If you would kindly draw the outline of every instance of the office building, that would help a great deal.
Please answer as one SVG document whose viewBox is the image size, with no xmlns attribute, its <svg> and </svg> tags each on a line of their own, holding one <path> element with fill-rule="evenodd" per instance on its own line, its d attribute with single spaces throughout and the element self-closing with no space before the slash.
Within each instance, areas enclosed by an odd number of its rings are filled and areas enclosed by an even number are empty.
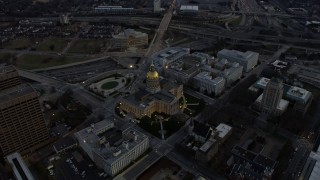
<svg viewBox="0 0 320 180">
<path fill-rule="evenodd" d="M 320 147 L 319 145 L 315 151 L 311 151 L 307 160 L 304 166 L 304 167 L 300 173 L 298 180 L 316 180 L 320 179 Z"/>
<path fill-rule="evenodd" d="M 198 89 L 199 89 L 199 91 L 203 93 L 205 92 L 209 94 L 220 95 L 223 91 L 225 89 L 225 85 L 226 81 L 223 77 L 215 77 L 212 73 L 208 72 L 201 72 L 194 77 L 194 87 Z"/>
<path fill-rule="evenodd" d="M 182 60 L 183 57 L 190 54 L 190 49 L 186 48 L 172 47 L 159 52 L 159 53 L 153 55 L 153 62 L 158 72 L 162 73 L 165 69 L 169 68 L 169 64 L 174 63 L 177 61 Z"/>
<path fill-rule="evenodd" d="M 48 130 L 46 126 L 44 118 L 38 98 L 37 92 L 29 85 L 25 84 L 20 85 L 16 86 L 0 91 L 0 143 L 1 153 L 4 155 L 14 152 L 18 151 L 21 153 L 25 153 L 32 150 L 31 148 L 39 146 L 49 138 Z"/>
<path fill-rule="evenodd" d="M 148 34 L 136 31 L 133 29 L 127 29 L 123 31 L 116 35 L 113 35 L 113 40 L 114 46 L 122 49 L 135 48 L 146 48 L 144 47 L 148 46 Z"/>
<path fill-rule="evenodd" d="M 165 69 L 163 70 L 166 77 L 176 80 L 176 81 L 181 83 L 186 84 L 191 82 L 192 78 L 200 72 L 200 65 L 205 62 L 201 62 L 206 60 L 204 60 L 200 57 L 193 54 L 184 54 L 184 51 L 182 51 L 183 56 L 182 57 L 178 56 L 176 57 L 181 57 L 175 60 L 172 59 L 165 64 L 167 64 Z M 175 52 L 173 51 L 172 51 L 170 52 Z"/>
<path fill-rule="evenodd" d="M 313 98 L 313 96 L 311 92 L 305 89 L 294 86 L 289 85 L 287 84 L 283 84 L 283 98 L 293 104 L 293 108 L 298 112 L 300 112 L 302 115 L 306 113 L 312 102 Z M 252 88 L 261 89 L 265 90 L 268 83 L 269 83 L 270 79 L 263 77 L 262 76 L 252 87 Z M 280 111 L 284 111 L 286 107 L 287 102 L 286 102 L 282 100 L 280 102 L 279 108 L 283 109 Z M 262 96 L 260 96 L 254 105 L 254 107 L 259 108 L 256 106 L 260 106 L 259 104 L 262 100 Z"/>
<path fill-rule="evenodd" d="M 181 5 L 180 10 L 180 14 L 185 15 L 197 15 L 199 11 L 199 6 L 191 5 Z"/>
<path fill-rule="evenodd" d="M 184 150 L 190 151 L 194 151 L 195 153 L 195 158 L 203 162 L 207 162 L 211 160 L 218 151 L 220 145 L 225 142 L 227 138 L 231 135 L 232 131 L 232 127 L 229 126 L 225 124 L 219 124 L 214 130 L 212 127 L 197 121 L 191 120 L 190 124 L 189 125 L 189 136 L 182 143 L 182 147 L 186 149 Z M 198 143 L 193 143 L 196 142 Z"/>
<path fill-rule="evenodd" d="M 217 53 L 217 57 L 220 59 L 227 59 L 228 61 L 235 62 L 239 63 L 242 67 L 243 65 L 243 72 L 248 72 L 254 68 L 257 64 L 258 63 L 259 53 L 254 52 L 250 51 L 242 52 L 234 50 L 223 49 Z"/>
<path fill-rule="evenodd" d="M 263 113 L 265 113 L 274 116 L 278 116 L 282 114 L 286 109 L 288 106 L 289 102 L 285 100 L 282 99 L 284 90 L 283 81 L 277 78 L 272 78 L 267 84 L 265 89 L 263 93 L 256 101 L 260 106 L 259 110 Z"/>
<path fill-rule="evenodd" d="M 99 6 L 94 8 L 94 12 L 98 14 L 131 14 L 135 13 L 135 12 L 134 8 L 125 8 L 121 6 Z"/>
<path fill-rule="evenodd" d="M 21 84 L 21 80 L 18 73 L 14 67 L 15 66 L 9 65 L 11 66 L 1 66 L 0 64 L 0 91 L 16 86 Z"/>
<path fill-rule="evenodd" d="M 117 175 L 121 171 L 145 152 L 149 147 L 149 140 L 147 136 L 136 130 L 129 128 L 123 131 L 123 132 L 115 127 L 113 122 L 107 120 L 103 120 L 86 128 L 79 131 L 75 135 L 82 149 L 88 154 L 92 161 L 94 161 L 97 166 L 105 171 L 108 175 L 113 176 Z"/>
<path fill-rule="evenodd" d="M 236 145 L 232 150 L 231 152 L 234 163 L 232 167 L 231 171 L 229 175 L 229 178 L 234 179 L 242 178 L 243 179 L 262 179 L 271 180 L 274 172 L 275 167 L 277 163 L 276 161 L 260 154 L 244 148 L 238 145 Z"/>
<path fill-rule="evenodd" d="M 161 0 L 155 0 L 153 1 L 154 5 L 154 13 L 157 13 L 161 12 Z"/>
<path fill-rule="evenodd" d="M 225 86 L 228 87 L 232 86 L 233 84 L 241 78 L 243 69 L 243 66 L 239 65 L 239 63 L 235 62 L 230 62 L 226 59 L 212 59 L 206 66 L 202 68 L 203 70 L 211 72 L 212 75 L 223 77 L 226 81 Z"/>
<path fill-rule="evenodd" d="M 11 154 L 6 157 L 13 170 L 14 175 L 17 180 L 33 180 L 35 179 L 32 174 L 30 170 L 28 168 L 26 164 L 19 153 L 17 152 Z"/>
</svg>

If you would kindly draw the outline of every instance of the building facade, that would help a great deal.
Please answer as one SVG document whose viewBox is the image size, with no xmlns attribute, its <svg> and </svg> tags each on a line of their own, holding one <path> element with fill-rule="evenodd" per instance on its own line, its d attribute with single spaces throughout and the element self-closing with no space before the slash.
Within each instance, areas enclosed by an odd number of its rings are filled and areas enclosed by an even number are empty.
<svg viewBox="0 0 320 180">
<path fill-rule="evenodd" d="M 154 13 L 158 13 L 161 12 L 161 0 L 155 0 L 153 1 L 154 5 L 153 3 L 154 7 Z"/>
<path fill-rule="evenodd" d="M 10 65 L 12 66 L 0 66 L 0 91 L 16 86 L 21 84 L 21 80 L 18 73 L 14 67 L 14 66 Z"/>
<path fill-rule="evenodd" d="M 136 31 L 133 29 L 127 29 L 122 32 L 116 35 L 113 35 L 113 40 L 114 46 L 120 48 L 124 49 L 133 48 L 143 48 L 148 45 L 148 34 Z"/>
<path fill-rule="evenodd" d="M 35 146 L 39 145 L 49 139 L 49 135 L 48 130 L 44 118 L 39 101 L 37 92 L 30 86 L 26 84 L 22 84 L 5 90 L 0 91 L 0 146 L 3 156 L 13 152 L 18 151 L 22 153 L 26 151 Z"/>
<path fill-rule="evenodd" d="M 261 111 L 264 113 L 273 115 L 277 115 L 279 114 L 278 110 L 277 110 L 283 95 L 283 84 L 282 80 L 276 78 L 272 78 L 268 83 L 264 91 L 262 96 L 261 107 Z"/>
<path fill-rule="evenodd" d="M 98 6 L 94 8 L 94 12 L 98 14 L 131 14 L 135 13 L 135 9 L 133 8 L 125 8 L 121 6 Z"/>
<path fill-rule="evenodd" d="M 200 92 L 206 92 L 209 94 L 220 95 L 223 91 L 225 87 L 226 80 L 224 78 L 220 77 L 216 77 L 212 76 L 210 72 L 202 72 L 200 73 L 194 77 L 194 87 L 200 89 Z"/>
<path fill-rule="evenodd" d="M 223 49 L 217 53 L 217 57 L 221 59 L 226 59 L 232 62 L 236 62 L 243 66 L 243 72 L 248 72 L 254 68 L 257 64 L 258 63 L 259 53 L 254 52 L 250 51 L 242 52 L 234 50 Z"/>
</svg>

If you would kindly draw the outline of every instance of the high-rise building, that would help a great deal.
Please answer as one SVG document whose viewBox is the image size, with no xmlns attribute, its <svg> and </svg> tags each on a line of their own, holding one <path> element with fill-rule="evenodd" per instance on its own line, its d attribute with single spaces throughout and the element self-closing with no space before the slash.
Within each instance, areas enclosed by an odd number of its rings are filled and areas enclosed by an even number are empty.
<svg viewBox="0 0 320 180">
<path fill-rule="evenodd" d="M 14 67 L 15 66 L 0 66 L 0 91 L 4 90 L 5 89 L 13 87 L 21 84 L 21 81 L 18 73 Z"/>
<path fill-rule="evenodd" d="M 0 155 L 7 155 L 14 152 L 18 151 L 21 153 L 27 153 L 27 150 L 31 150 L 31 148 L 36 147 L 47 140 L 48 140 L 49 136 L 48 130 L 42 112 L 37 93 L 30 85 L 26 84 L 22 84 L 4 89 L 2 88 L 0 92 Z M 13 79 L 5 73 L 0 74 L 0 79 L 6 79 L 10 83 L 10 79 L 17 84 L 19 84 L 19 77 L 12 75 Z M 11 66 L 6 68 L 12 68 Z M 13 71 L 12 74 L 16 74 Z"/>
<path fill-rule="evenodd" d="M 157 13 L 161 12 L 161 0 L 154 0 L 154 13 Z"/>
<path fill-rule="evenodd" d="M 263 93 L 261 103 L 261 111 L 264 113 L 277 116 L 281 114 L 281 111 L 278 110 L 283 109 L 283 106 L 287 107 L 288 106 L 288 102 L 286 101 L 285 103 L 284 100 L 282 98 L 283 94 L 283 90 L 284 86 L 282 80 L 281 80 L 277 78 L 272 78 L 268 83 Z"/>
</svg>

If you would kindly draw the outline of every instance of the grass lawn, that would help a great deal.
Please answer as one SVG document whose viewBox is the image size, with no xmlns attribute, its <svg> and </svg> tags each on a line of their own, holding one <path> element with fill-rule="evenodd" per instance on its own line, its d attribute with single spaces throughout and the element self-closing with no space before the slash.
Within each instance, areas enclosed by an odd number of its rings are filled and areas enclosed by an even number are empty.
<svg viewBox="0 0 320 180">
<path fill-rule="evenodd" d="M 8 49 L 26 49 L 30 47 L 34 44 L 35 40 L 31 40 L 30 38 L 21 37 L 23 38 L 18 38 L 7 42 L 3 44 L 3 48 Z"/>
<path fill-rule="evenodd" d="M 80 57 L 64 56 L 55 56 L 35 55 L 23 55 L 17 59 L 15 65 L 20 68 L 25 69 L 29 69 L 27 70 L 33 69 L 44 68 L 67 64 L 72 63 L 84 61 L 89 59 L 84 57 Z"/>
<path fill-rule="evenodd" d="M 115 88 L 117 86 L 118 86 L 119 83 L 116 81 L 113 81 L 105 83 L 100 87 L 103 89 L 107 90 Z"/>
<path fill-rule="evenodd" d="M 46 51 L 59 52 L 63 51 L 63 50 L 67 45 L 69 41 L 65 39 L 48 39 L 44 41 L 39 44 L 36 48 L 38 51 Z"/>
<path fill-rule="evenodd" d="M 91 54 L 95 54 L 100 53 L 104 51 L 108 48 L 110 44 L 110 40 L 104 40 L 100 39 L 96 40 L 89 40 L 81 39 L 79 40 L 78 40 L 72 45 L 68 51 L 68 53 L 76 53 Z"/>
<path fill-rule="evenodd" d="M 147 131 L 153 135 L 161 139 L 162 135 L 158 132 L 161 130 L 161 126 L 159 121 L 156 121 L 155 114 L 154 115 L 153 113 L 151 118 L 146 116 L 141 119 L 140 120 L 139 126 Z M 178 131 L 184 124 L 185 123 L 174 116 L 169 116 L 162 114 L 161 117 L 162 115 L 165 119 L 168 118 L 168 120 L 164 121 L 162 121 L 163 127 L 163 128 L 166 132 L 165 135 L 165 139 L 169 137 L 174 133 Z M 160 115 L 158 114 L 157 114 L 158 116 Z"/>
<path fill-rule="evenodd" d="M 242 19 L 243 18 L 239 17 L 235 19 L 230 22 L 229 23 L 229 24 L 234 26 L 235 25 L 239 25 L 241 23 Z"/>
<path fill-rule="evenodd" d="M 185 93 L 184 95 L 186 99 L 187 107 L 184 111 L 184 113 L 192 116 L 196 116 L 198 114 L 204 109 L 205 105 L 205 101 L 203 99 L 199 99 L 195 97 Z"/>
</svg>

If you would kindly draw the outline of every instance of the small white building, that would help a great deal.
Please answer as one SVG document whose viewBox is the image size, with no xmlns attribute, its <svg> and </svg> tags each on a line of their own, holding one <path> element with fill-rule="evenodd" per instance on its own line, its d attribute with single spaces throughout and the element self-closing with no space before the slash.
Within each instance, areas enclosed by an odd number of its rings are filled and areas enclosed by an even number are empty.
<svg viewBox="0 0 320 180">
<path fill-rule="evenodd" d="M 199 10 L 199 6 L 191 5 L 181 5 L 180 9 L 180 13 L 183 14 L 187 14 L 194 15 L 198 14 Z"/>
</svg>

